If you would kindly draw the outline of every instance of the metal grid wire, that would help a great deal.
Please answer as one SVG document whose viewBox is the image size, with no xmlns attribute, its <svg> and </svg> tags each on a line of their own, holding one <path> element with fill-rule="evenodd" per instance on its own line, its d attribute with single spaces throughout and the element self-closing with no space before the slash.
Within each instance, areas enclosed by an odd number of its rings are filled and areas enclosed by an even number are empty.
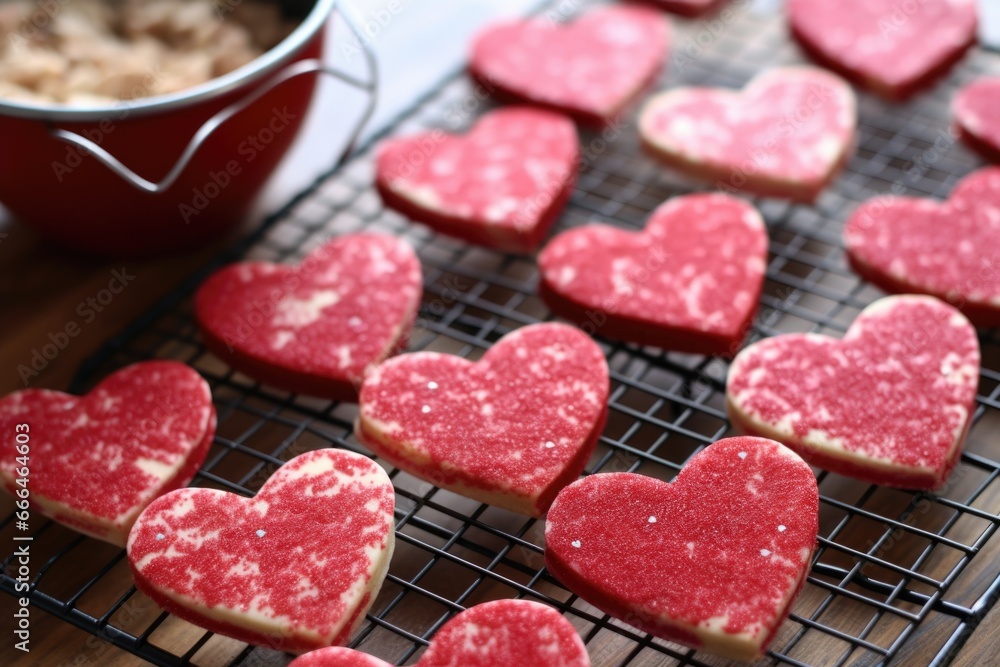
<svg viewBox="0 0 1000 667">
<path fill-rule="evenodd" d="M 886 489 L 819 471 L 821 498 L 820 544 L 808 582 L 767 656 L 770 664 L 868 665 L 930 655 L 946 665 L 997 597 L 1000 507 L 1000 340 L 994 331 L 981 334 L 984 361 L 975 420 L 962 461 L 937 495 Z M 397 549 L 386 584 L 352 645 L 396 664 L 412 662 L 440 626 L 461 609 L 493 598 L 524 597 L 555 605 L 581 632 L 595 665 L 720 665 L 728 662 L 641 634 L 570 594 L 543 569 L 543 523 L 470 501 L 390 468 L 397 495 Z M 839 235 L 844 217 L 861 201 L 901 183 L 908 193 L 941 198 L 979 162 L 948 134 L 948 103 L 957 87 L 1000 66 L 1000 56 L 977 50 L 946 83 L 902 107 L 861 96 L 858 152 L 843 175 L 813 206 L 758 200 L 771 236 L 766 287 L 751 339 L 794 330 L 841 335 L 861 309 L 881 294 L 847 269 Z M 274 217 L 260 235 L 232 255 L 291 263 L 330 237 L 367 228 L 405 236 L 417 250 L 426 273 L 423 307 L 409 347 L 476 358 L 501 336 L 518 327 L 553 317 L 535 295 L 537 277 L 533 258 L 506 255 L 438 236 L 384 208 L 372 188 L 373 154 L 371 147 Z M 233 371 L 202 348 L 192 320 L 190 295 L 198 275 L 116 340 L 82 372 L 77 389 L 84 389 L 115 368 L 152 357 L 180 358 L 209 379 L 219 413 L 218 437 L 195 483 L 251 496 L 280 464 L 305 451 L 330 446 L 365 452 L 351 434 L 356 407 L 275 391 Z M 669 480 L 702 447 L 732 433 L 724 411 L 725 361 L 597 339 L 610 364 L 612 385 L 608 424 L 586 472 L 635 471 Z M 188 625 L 154 608 L 132 587 L 122 552 L 48 522 L 36 532 L 33 549 L 48 560 L 33 579 L 33 604 L 155 664 L 282 664 L 286 657 L 206 633 L 178 645 Z M 708 188 L 679 178 L 640 153 L 634 115 L 608 131 L 582 134 L 588 164 L 555 232 L 595 220 L 640 230 L 648 213 L 669 197 Z M 739 87 L 764 67 L 800 61 L 780 20 L 737 9 L 736 19 L 713 31 L 700 22 L 683 23 L 677 34 L 674 61 L 661 82 Z M 398 135 L 432 127 L 456 130 L 468 125 L 486 108 L 464 76 L 457 75 L 418 105 L 391 130 Z M 80 568 L 74 555 L 95 549 L 107 554 L 100 568 Z M 13 516 L 5 518 L 1 536 L 11 537 Z M 0 587 L 12 593 L 13 581 L 5 573 Z"/>
</svg>

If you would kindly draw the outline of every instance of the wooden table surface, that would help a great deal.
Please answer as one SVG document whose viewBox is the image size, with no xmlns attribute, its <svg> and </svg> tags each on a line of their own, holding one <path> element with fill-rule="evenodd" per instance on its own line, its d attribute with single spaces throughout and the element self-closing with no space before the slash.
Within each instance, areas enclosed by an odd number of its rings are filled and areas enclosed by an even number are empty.
<svg viewBox="0 0 1000 667">
<path fill-rule="evenodd" d="M 108 261 L 78 256 L 69 251 L 54 249 L 25 227 L 10 222 L 0 210 L 0 394 L 25 387 L 24 368 L 31 368 L 33 355 L 71 323 L 78 324 L 79 334 L 71 338 L 56 358 L 31 370 L 26 382 L 30 387 L 66 388 L 80 364 L 110 338 L 232 240 L 225 240 L 189 255 L 142 261 Z M 104 665 L 111 667 L 141 664 L 139 659 L 39 611 L 32 612 L 32 651 L 28 656 L 14 649 L 10 635 L 12 598 L 2 594 L 0 601 L 3 617 L 0 665 Z M 997 664 L 1000 647 L 1000 608 L 994 608 L 956 657 L 954 666 L 965 667 Z M 920 626 L 894 664 L 911 666 L 927 664 L 954 627 L 932 621 Z M 199 654 L 199 664 L 226 665 L 243 647 L 239 643 L 220 638 Z M 134 278 L 105 306 L 89 303 L 107 287 L 115 272 Z M 108 549 L 77 550 L 81 568 L 108 562 Z M 141 599 L 127 610 L 139 624 L 159 613 L 153 605 Z M 1000 553 L 983 553 L 976 558 L 986 566 L 981 577 L 995 576 Z M 201 631 L 179 624 L 165 632 L 181 644 Z M 597 641 L 590 644 L 596 667 L 605 667 L 598 656 L 608 656 Z M 266 654 L 253 665 L 284 664 L 288 659 Z M 0 501 L 0 511 L 6 516 L 13 504 L 5 495 Z M 278 197 L 269 200 L 276 203 L 295 186 L 284 182 Z M 127 567 L 114 575 L 128 585 Z M 810 655 L 797 655 L 798 659 L 810 663 Z M 829 656 L 813 655 L 818 663 Z"/>
</svg>

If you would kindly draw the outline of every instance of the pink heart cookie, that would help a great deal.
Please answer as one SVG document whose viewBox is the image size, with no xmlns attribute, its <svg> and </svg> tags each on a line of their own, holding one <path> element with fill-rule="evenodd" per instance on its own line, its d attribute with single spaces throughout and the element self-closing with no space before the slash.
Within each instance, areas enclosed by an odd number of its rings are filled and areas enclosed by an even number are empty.
<svg viewBox="0 0 1000 667">
<path fill-rule="evenodd" d="M 363 233 L 340 237 L 316 249 L 296 266 L 286 266 L 265 262 L 242 262 L 224 268 L 205 280 L 195 296 L 195 313 L 206 347 L 234 368 L 264 383 L 291 391 L 348 401 L 356 400 L 357 388 L 369 368 L 404 347 L 420 302 L 422 287 L 420 264 L 411 248 L 402 240 L 383 235 Z"/>
<path fill-rule="evenodd" d="M 578 329 L 555 323 L 528 325 L 501 338 L 477 363 L 452 355 L 430 352 L 410 353 L 390 360 L 378 367 L 362 384 L 355 435 L 374 452 L 397 467 L 438 486 L 489 504 L 532 516 L 543 516 L 558 491 L 579 476 L 598 440 L 606 418 L 609 383 L 608 368 L 600 348 Z"/>
<path fill-rule="evenodd" d="M 1000 162 L 1000 77 L 980 78 L 973 83 L 961 89 L 953 101 L 953 113 L 962 139 L 987 159 L 994 162 Z"/>
<path fill-rule="evenodd" d="M 498 600 L 480 604 L 466 610 L 451 619 L 437 631 L 429 647 L 413 667 L 517 667 L 521 666 L 568 667 L 591 667 L 585 647 L 573 626 L 556 609 L 528 600 Z M 289 667 L 389 667 L 388 663 L 360 652 L 343 648 L 327 648 L 304 655 L 293 661 Z"/>
<path fill-rule="evenodd" d="M 503 250 L 526 253 L 535 249 L 564 207 L 574 187 L 580 152 L 578 136 L 571 120 L 560 114 L 527 107 L 513 107 L 495 110 L 482 116 L 466 135 L 449 135 L 440 130 L 414 136 L 391 140 L 382 145 L 377 162 L 376 186 L 386 205 L 439 232 L 474 243 Z"/>
<path fill-rule="evenodd" d="M 661 68 L 668 52 L 671 35 L 669 23 L 662 14 L 650 8 L 631 5 L 618 5 L 593 10 L 567 25 L 559 25 L 554 17 L 534 18 L 501 23 L 487 27 L 474 40 L 469 68 L 472 75 L 488 90 L 501 96 L 565 112 L 584 122 L 599 124 L 612 120 L 653 81 Z"/>
<path fill-rule="evenodd" d="M 26 389 L 0 399 L 0 427 L 7 435 L 0 444 L 0 483 L 18 500 L 18 510 L 27 510 L 27 502 L 40 513 L 79 532 L 123 547 L 136 516 L 157 496 L 189 483 L 211 446 L 216 423 L 209 385 L 190 367 L 174 361 L 152 361 L 133 364 L 108 376 L 82 398 L 52 390 Z"/>
<path fill-rule="evenodd" d="M 785 334 L 766 339 L 744 349 L 733 362 L 727 381 L 727 404 L 732 423 L 741 431 L 780 440 L 814 465 L 872 483 L 916 489 L 932 489 L 941 485 L 957 462 L 974 409 L 981 355 L 975 330 L 960 312 L 931 296 L 902 295 L 880 299 L 862 311 L 842 340 L 816 334 Z"/>
<path fill-rule="evenodd" d="M 714 182 L 723 191 L 747 191 L 755 194 L 811 202 L 835 177 L 849 157 L 856 128 L 856 104 L 853 92 L 847 84 L 834 75 L 813 67 L 786 67 L 773 69 L 757 76 L 741 91 L 706 88 L 676 88 L 657 95 L 646 102 L 639 118 L 640 132 L 644 146 L 665 163 L 691 176 Z"/>
<path fill-rule="evenodd" d="M 717 441 L 691 459 L 671 484 L 635 473 L 594 474 L 570 485 L 559 494 L 546 519 L 545 567 L 566 587 L 601 610 L 645 632 L 701 650 L 736 659 L 751 660 L 761 656 L 787 615 L 808 571 L 818 532 L 818 490 L 812 470 L 796 454 L 773 440 L 739 436 Z"/>
<path fill-rule="evenodd" d="M 849 218 L 844 231 L 844 239 L 852 267 L 867 280 L 890 292 L 930 294 L 950 303 L 964 312 L 974 324 L 985 327 L 1000 325 L 1000 269 L 996 252 L 1000 245 L 1000 168 L 987 168 L 975 172 L 961 180 L 946 202 L 906 197 L 877 197 L 861 205 Z"/>
<path fill-rule="evenodd" d="M 976 0 L 913 0 L 907 3 L 896 0 L 789 0 L 787 10 L 792 34 L 811 58 L 889 99 L 902 100 L 946 73 L 976 41 L 977 21 Z"/>
<path fill-rule="evenodd" d="M 723 194 L 698 194 L 672 199 L 654 210 L 643 232 L 630 232 L 606 225 L 593 224 L 566 231 L 553 238 L 539 255 L 540 295 L 553 311 L 591 332 L 640 344 L 703 354 L 734 355 L 753 319 L 763 283 L 767 252 L 767 232 L 762 218 L 751 205 Z"/>
<path fill-rule="evenodd" d="M 326 449 L 300 455 L 279 468 L 252 499 L 213 489 L 189 488 L 171 492 L 151 504 L 137 520 L 128 539 L 128 556 L 137 587 L 168 612 L 213 632 L 294 653 L 347 642 L 376 597 L 389 566 L 394 544 L 394 492 L 387 474 L 369 459 L 349 451 Z"/>
</svg>

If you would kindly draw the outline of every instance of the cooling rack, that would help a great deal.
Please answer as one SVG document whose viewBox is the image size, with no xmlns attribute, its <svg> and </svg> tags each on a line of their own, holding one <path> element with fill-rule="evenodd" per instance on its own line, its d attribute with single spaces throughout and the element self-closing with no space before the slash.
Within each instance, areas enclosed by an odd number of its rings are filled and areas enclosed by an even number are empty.
<svg viewBox="0 0 1000 667">
<path fill-rule="evenodd" d="M 1000 535 L 1000 343 L 996 330 L 980 333 L 984 360 L 975 419 L 962 460 L 944 488 L 934 495 L 883 488 L 818 471 L 821 500 L 820 544 L 806 586 L 764 660 L 766 664 L 831 666 L 911 663 L 912 656 L 934 656 L 934 664 L 947 665 L 1000 594 Z M 522 597 L 553 604 L 580 630 L 595 666 L 725 665 L 729 662 L 650 637 L 610 618 L 567 591 L 544 570 L 542 554 L 543 523 L 470 501 L 389 468 L 397 493 L 397 549 L 386 583 L 352 645 L 396 665 L 414 661 L 441 624 L 465 607 L 495 598 Z M 840 335 L 865 305 L 882 295 L 847 269 L 840 239 L 841 223 L 858 202 L 889 191 L 944 198 L 959 178 L 981 164 L 950 132 L 948 104 L 958 87 L 985 73 L 1000 73 L 1000 55 L 977 49 L 944 82 L 905 105 L 892 105 L 861 95 L 858 152 L 841 177 L 811 206 L 755 199 L 769 226 L 770 251 L 764 295 L 750 339 L 796 330 Z M 373 143 L 342 168 L 320 180 L 219 261 L 241 258 L 293 262 L 330 237 L 365 229 L 405 236 L 418 251 L 425 273 L 424 303 L 409 347 L 477 358 L 502 335 L 521 326 L 553 317 L 535 295 L 537 276 L 533 258 L 501 254 L 436 235 L 384 208 L 372 187 Z M 216 263 L 200 272 L 109 344 L 79 372 L 75 389 L 84 390 L 113 369 L 148 358 L 179 358 L 209 379 L 219 414 L 218 436 L 194 484 L 252 495 L 281 463 L 312 448 L 339 447 L 367 453 L 351 435 L 356 407 L 280 392 L 233 372 L 201 346 L 191 317 L 191 292 Z M 33 563 L 44 563 L 33 576 L 31 604 L 118 647 L 156 665 L 284 665 L 290 658 L 267 648 L 254 648 L 202 631 L 160 611 L 133 588 L 122 551 L 45 522 L 35 531 Z M 702 447 L 732 433 L 723 408 L 727 361 L 598 339 L 611 367 L 610 419 L 586 472 L 635 471 L 669 480 Z M 583 132 L 584 166 L 576 189 L 555 231 L 596 220 L 638 230 L 649 212 L 671 196 L 707 189 L 659 166 L 639 150 L 634 113 L 602 131 Z M 728 20 L 677 22 L 674 55 L 660 85 L 693 84 L 738 87 L 767 66 L 801 61 L 779 18 L 750 12 L 747 2 L 735 2 Z M 433 127 L 460 131 L 489 106 L 482 94 L 459 72 L 397 121 L 388 133 L 405 134 Z M 11 545 L 13 515 L 0 523 L 0 539 Z M 8 556 L 0 588 L 14 594 Z"/>
</svg>

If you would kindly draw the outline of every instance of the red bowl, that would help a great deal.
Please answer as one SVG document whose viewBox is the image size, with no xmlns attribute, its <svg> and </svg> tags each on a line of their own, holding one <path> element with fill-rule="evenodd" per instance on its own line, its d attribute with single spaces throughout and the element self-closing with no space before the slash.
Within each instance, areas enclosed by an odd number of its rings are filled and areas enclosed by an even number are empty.
<svg viewBox="0 0 1000 667">
<path fill-rule="evenodd" d="M 55 242 L 97 254 L 117 256 L 149 256 L 195 247 L 220 235 L 242 220 L 301 128 L 316 85 L 317 72 L 326 71 L 321 62 L 326 24 L 338 0 L 313 0 L 298 28 L 283 42 L 253 62 L 229 74 L 176 94 L 126 102 L 110 107 L 76 109 L 59 105 L 34 105 L 0 101 L 0 202 L 20 220 Z"/>
</svg>

